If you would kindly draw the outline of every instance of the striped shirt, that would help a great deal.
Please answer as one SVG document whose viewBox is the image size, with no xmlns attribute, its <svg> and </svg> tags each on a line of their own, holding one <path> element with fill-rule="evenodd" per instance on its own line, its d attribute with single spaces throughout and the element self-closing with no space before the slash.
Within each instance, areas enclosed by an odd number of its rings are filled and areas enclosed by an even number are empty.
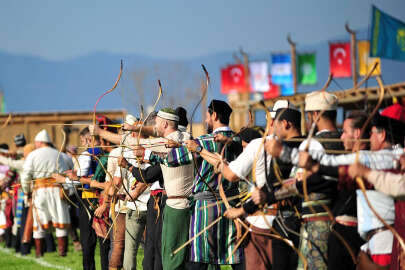
<svg viewBox="0 0 405 270">
<path fill-rule="evenodd" d="M 194 181 L 193 194 L 194 194 L 206 191 L 218 191 L 218 184 L 217 179 L 218 175 L 214 171 L 214 167 L 203 159 L 201 165 L 198 169 L 198 172 L 195 177 Z M 169 167 L 175 167 L 190 164 L 195 161 L 193 153 L 188 150 L 185 146 L 180 146 L 182 147 L 174 148 L 164 156 L 155 154 L 152 154 L 149 159 L 152 162 L 162 163 Z M 218 133 L 231 138 L 235 133 L 228 127 L 222 127 L 217 129 L 211 134 L 203 135 L 195 139 L 197 143 L 209 152 L 213 152 L 220 153 L 223 147 L 223 144 L 214 141 L 214 135 Z M 224 152 L 224 156 L 226 160 L 231 161 L 235 159 L 240 152 L 238 151 L 233 151 L 232 147 L 227 147 Z M 233 183 L 226 181 L 222 177 L 224 191 L 233 189 L 237 189 L 238 185 L 237 183 Z M 211 187 L 210 189 L 207 184 Z"/>
</svg>

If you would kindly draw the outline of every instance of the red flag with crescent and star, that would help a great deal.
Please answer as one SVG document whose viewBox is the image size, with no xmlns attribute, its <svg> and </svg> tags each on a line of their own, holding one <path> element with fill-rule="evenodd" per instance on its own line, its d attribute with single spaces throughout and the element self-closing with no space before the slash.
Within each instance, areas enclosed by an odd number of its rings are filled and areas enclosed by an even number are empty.
<svg viewBox="0 0 405 270">
<path fill-rule="evenodd" d="M 223 94 L 238 93 L 242 93 L 250 91 L 250 89 L 246 86 L 246 82 L 245 71 L 244 66 L 241 64 L 237 64 L 235 65 L 230 65 L 225 68 L 221 69 L 221 93 Z"/>
<path fill-rule="evenodd" d="M 349 77 L 352 75 L 351 64 L 351 53 L 350 44 L 349 42 L 345 42 L 343 43 L 330 43 L 330 51 L 329 49 L 330 55 L 330 72 L 332 73 L 334 77 L 338 78 Z"/>
</svg>

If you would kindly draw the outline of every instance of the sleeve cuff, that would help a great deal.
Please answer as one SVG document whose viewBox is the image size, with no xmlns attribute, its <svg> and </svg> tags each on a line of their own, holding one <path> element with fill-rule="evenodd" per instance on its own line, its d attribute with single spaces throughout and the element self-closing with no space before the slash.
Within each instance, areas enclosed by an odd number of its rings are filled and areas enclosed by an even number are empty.
<svg viewBox="0 0 405 270">
<path fill-rule="evenodd" d="M 244 204 L 243 203 L 243 207 L 244 211 L 248 214 L 252 214 L 254 213 L 258 210 L 258 206 L 254 204 L 255 203 L 251 200 L 249 200 L 249 201 Z"/>
</svg>

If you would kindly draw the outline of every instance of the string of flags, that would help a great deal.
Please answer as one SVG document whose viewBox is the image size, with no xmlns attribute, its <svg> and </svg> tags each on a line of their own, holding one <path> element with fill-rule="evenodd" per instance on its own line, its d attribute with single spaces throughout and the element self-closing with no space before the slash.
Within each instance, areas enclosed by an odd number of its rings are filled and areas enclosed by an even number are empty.
<svg viewBox="0 0 405 270">
<path fill-rule="evenodd" d="M 329 65 L 330 71 L 335 78 L 347 78 L 351 77 L 353 72 L 357 72 L 361 76 L 365 76 L 369 72 L 376 62 L 380 63 L 371 75 L 376 76 L 381 74 L 381 58 L 386 58 L 405 61 L 405 23 L 381 11 L 377 7 L 372 6 L 372 15 L 370 40 L 361 40 L 356 42 L 357 50 L 357 55 L 358 71 L 352 71 L 352 51 L 350 42 L 337 42 L 329 43 Z M 274 98 L 280 96 L 288 96 L 294 94 L 293 79 L 294 81 L 293 66 L 290 53 L 277 53 L 271 55 L 269 61 L 262 61 L 250 62 L 246 72 L 244 64 L 229 65 L 221 69 L 221 94 L 240 93 L 245 93 L 249 92 L 262 94 L 264 99 Z M 313 85 L 317 83 L 317 70 L 316 53 L 298 53 L 296 56 L 296 76 L 297 84 L 302 85 Z"/>
</svg>

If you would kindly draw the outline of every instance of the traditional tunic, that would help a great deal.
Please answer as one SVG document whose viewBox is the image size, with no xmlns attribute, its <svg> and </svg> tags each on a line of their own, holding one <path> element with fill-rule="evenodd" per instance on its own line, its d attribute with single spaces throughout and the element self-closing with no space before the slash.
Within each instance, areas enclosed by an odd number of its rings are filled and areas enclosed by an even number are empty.
<svg viewBox="0 0 405 270">
<path fill-rule="evenodd" d="M 369 173 L 367 180 L 378 190 L 382 192 L 387 195 L 392 196 L 396 198 L 395 205 L 395 218 L 394 227 L 402 238 L 403 240 L 405 237 L 405 202 L 404 198 L 405 192 L 405 178 L 403 174 L 396 174 L 388 172 L 378 171 L 374 170 Z M 391 261 L 391 269 L 403 269 L 405 266 L 405 255 L 397 239 L 394 238 Z"/>
<path fill-rule="evenodd" d="M 246 269 L 265 270 L 271 268 L 273 259 L 272 252 L 272 241 L 270 237 L 255 233 L 255 232 L 266 233 L 271 233 L 270 228 L 276 215 L 266 215 L 249 215 L 246 219 L 252 226 L 253 230 L 250 234 L 247 243 L 244 248 Z M 256 176 L 256 183 L 259 188 L 263 187 L 266 183 L 266 168 L 270 168 L 271 161 L 271 157 L 267 156 L 267 160 L 265 157 L 264 148 L 262 144 L 262 138 L 258 138 L 253 140 L 248 144 L 240 155 L 236 159 L 229 163 L 229 169 L 241 179 L 245 179 L 251 175 L 255 160 L 256 162 L 255 172 Z M 260 145 L 262 147 L 259 152 Z M 257 161 L 256 160 L 256 155 L 258 156 Z"/>
<path fill-rule="evenodd" d="M 336 190 L 336 181 L 329 181 L 333 179 L 324 175 L 320 176 L 326 180 L 328 180 L 326 185 L 319 185 L 316 181 L 312 184 L 309 176 L 307 185 L 309 188 L 308 194 L 309 200 L 302 203 L 303 215 L 302 214 L 303 224 L 301 227 L 300 251 L 307 260 L 308 265 L 308 269 L 327 269 L 328 238 L 331 231 L 330 226 L 332 221 L 328 217 L 327 212 L 323 209 L 322 205 L 330 206 L 332 202 L 334 190 Z M 323 130 L 318 132 L 314 137 L 314 141 L 304 142 L 299 146 L 302 151 L 308 142 L 311 148 L 314 143 L 316 151 L 324 151 L 324 149 L 338 150 L 343 148 L 341 143 L 320 143 L 316 141 L 316 138 L 339 138 L 341 133 L 334 131 Z M 300 257 L 299 262 L 298 269 L 303 269 L 303 262 Z M 311 212 L 314 208 L 315 213 Z M 302 182 L 297 183 L 301 184 Z"/>
<path fill-rule="evenodd" d="M 162 249 L 163 269 L 167 270 L 184 269 L 186 260 L 188 255 L 187 249 L 184 249 L 172 257 L 172 252 L 182 244 L 188 240 L 190 212 L 189 208 L 190 206 L 188 198 L 191 194 L 193 179 L 193 165 L 188 163 L 186 166 L 171 166 L 160 156 L 152 154 L 150 157 L 150 163 L 161 163 L 161 168 L 163 175 L 165 188 L 167 195 L 167 199 L 163 214 L 162 243 Z M 189 139 L 189 134 L 176 131 L 168 135 L 166 138 L 179 142 Z"/>
<path fill-rule="evenodd" d="M 372 169 L 381 170 L 389 170 L 397 167 L 399 158 L 404 152 L 403 148 L 394 147 L 375 151 L 359 151 L 358 156 L 358 161 L 362 164 Z M 368 251 L 371 256 L 375 255 L 377 259 L 378 255 L 387 255 L 391 253 L 393 237 L 391 231 L 381 231 L 371 235 L 366 244 L 362 246 L 362 250 Z M 366 230 L 372 231 L 380 228 L 381 224 L 370 210 L 368 206 L 365 202 L 364 196 L 358 189 L 357 194 L 358 226 L 360 235 L 366 236 Z M 317 150 L 310 150 L 309 151 L 313 159 L 318 160 L 322 165 L 337 166 L 346 166 L 355 162 L 357 153 L 332 156 Z M 382 217 L 389 223 L 393 224 L 393 218 L 389 218 L 394 216 L 394 202 L 392 198 L 383 194 L 383 193 L 367 189 L 366 193 L 372 204 L 380 205 L 380 209 L 387 209 Z M 298 163 L 298 154 L 299 150 L 286 147 L 283 147 L 282 158 L 291 159 L 293 163 Z M 376 220 L 376 222 L 370 222 L 370 220 Z"/>
<path fill-rule="evenodd" d="M 49 228 L 52 224 L 56 231 L 56 237 L 62 237 L 67 236 L 67 229 L 70 223 L 70 218 L 67 203 L 61 199 L 61 186 L 56 184 L 49 178 L 53 172 L 57 172 L 61 173 L 68 169 L 63 159 L 57 160 L 58 156 L 58 152 L 56 149 L 49 147 L 42 147 L 31 152 L 27 157 L 24 163 L 21 181 L 23 188 L 29 188 L 24 192 L 29 192 L 31 189 L 29 183 L 35 179 L 34 188 L 32 192 L 33 200 L 34 238 L 45 238 L 45 230 Z"/>
<path fill-rule="evenodd" d="M 195 262 L 215 264 L 236 264 L 241 262 L 243 257 L 243 249 L 239 247 L 229 261 L 226 261 L 234 249 L 236 244 L 236 228 L 233 221 L 223 218 L 216 224 L 197 238 L 191 244 L 190 262 Z M 208 208 L 204 206 L 216 202 L 216 198 L 219 198 L 218 175 L 214 171 L 214 167 L 204 160 L 203 160 L 199 169 L 199 173 L 195 176 L 193 191 L 194 202 L 190 226 L 190 233 L 189 238 L 191 238 L 201 231 L 226 211 L 225 205 L 215 206 Z M 197 142 L 204 148 L 211 152 L 221 153 L 223 145 L 214 141 L 213 136 L 218 133 L 231 138 L 234 134 L 229 127 L 222 127 L 217 129 L 211 134 L 201 136 L 197 138 Z M 185 147 L 180 147 L 172 150 L 164 161 L 166 165 L 172 167 L 184 165 L 193 166 L 193 154 Z M 237 195 L 239 193 L 237 183 L 232 183 L 222 178 L 223 187 L 227 196 Z M 225 158 L 230 161 L 234 160 L 241 151 L 241 146 L 236 150 L 232 149 L 232 145 L 225 150 Z M 169 190 L 165 180 L 165 187 L 169 197 Z M 216 194 L 212 194 L 212 189 Z M 166 204 L 169 205 L 169 199 Z"/>
</svg>

